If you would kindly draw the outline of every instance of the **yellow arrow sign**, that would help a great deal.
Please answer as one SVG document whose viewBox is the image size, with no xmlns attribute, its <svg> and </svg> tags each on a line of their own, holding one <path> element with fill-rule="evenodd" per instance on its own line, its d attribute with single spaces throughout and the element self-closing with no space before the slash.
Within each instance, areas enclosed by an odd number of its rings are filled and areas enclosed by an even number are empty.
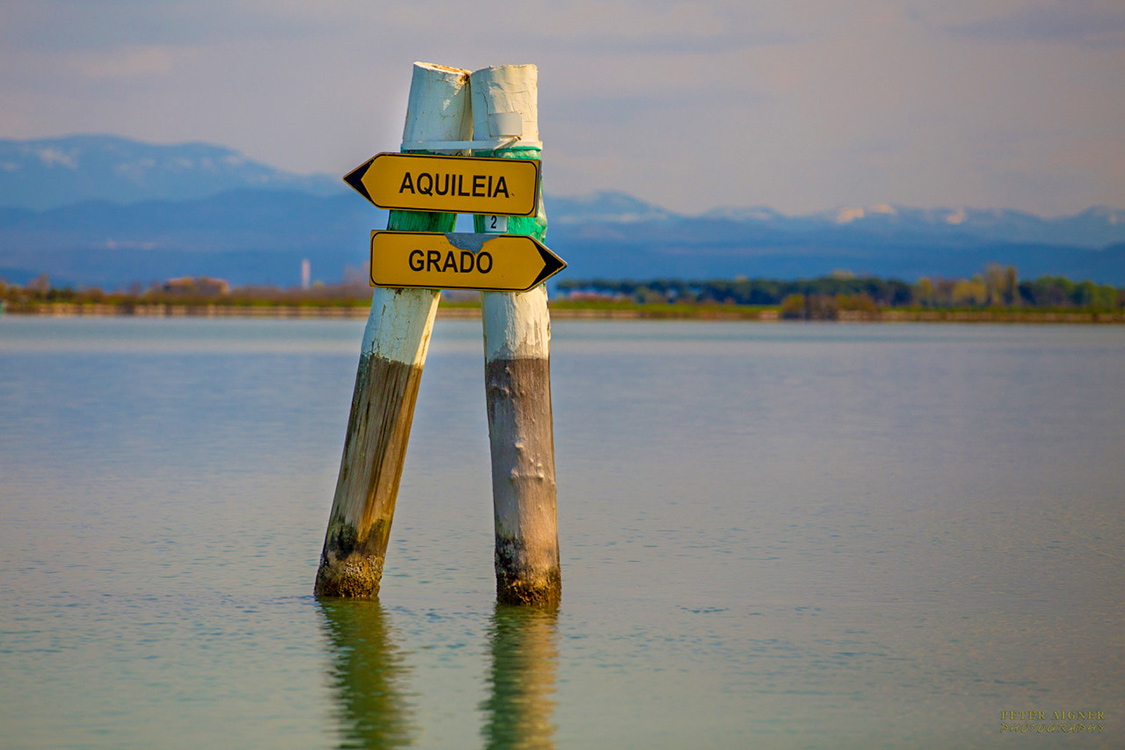
<svg viewBox="0 0 1125 750">
<path fill-rule="evenodd" d="M 468 233 L 448 233 L 373 231 L 371 237 L 370 282 L 372 286 L 409 287 L 498 291 L 527 291 L 565 268 L 567 264 L 543 245 L 530 236 Z"/>
<path fill-rule="evenodd" d="M 540 162 L 535 160 L 381 153 L 346 175 L 344 180 L 373 203 L 382 208 L 419 211 L 497 215 L 532 216 L 537 214 Z"/>
</svg>

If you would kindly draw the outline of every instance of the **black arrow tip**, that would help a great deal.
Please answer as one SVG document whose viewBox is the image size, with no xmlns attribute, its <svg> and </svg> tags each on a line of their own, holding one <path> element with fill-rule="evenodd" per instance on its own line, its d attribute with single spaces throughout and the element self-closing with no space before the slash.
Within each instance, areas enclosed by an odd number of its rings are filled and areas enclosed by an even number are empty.
<svg viewBox="0 0 1125 750">
<path fill-rule="evenodd" d="M 375 204 L 363 183 L 362 179 L 368 170 L 375 158 L 372 158 L 345 176 L 344 181 L 352 187 L 369 201 Z"/>
<path fill-rule="evenodd" d="M 533 288 L 547 279 L 564 269 L 568 264 L 540 243 L 536 242 L 537 249 L 544 263 L 544 267 L 535 280 L 528 289 Z"/>
</svg>

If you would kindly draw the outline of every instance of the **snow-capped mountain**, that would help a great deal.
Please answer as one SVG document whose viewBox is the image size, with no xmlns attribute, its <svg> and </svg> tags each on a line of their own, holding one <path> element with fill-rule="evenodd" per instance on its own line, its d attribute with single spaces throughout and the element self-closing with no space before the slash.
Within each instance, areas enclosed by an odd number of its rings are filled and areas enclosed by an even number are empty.
<svg viewBox="0 0 1125 750">
<path fill-rule="evenodd" d="M 159 200 L 189 200 L 203 198 L 231 189 L 298 190 L 318 195 L 341 193 L 347 188 L 340 180 L 322 175 L 304 176 L 288 173 L 251 160 L 228 148 L 202 143 L 163 145 L 104 135 L 78 135 L 68 137 L 27 140 L 0 139 L 0 206 L 45 210 L 88 200 L 103 200 L 119 203 Z"/>
<path fill-rule="evenodd" d="M 0 279 L 21 284 L 43 271 L 59 283 L 110 287 L 180 275 L 219 275 L 236 284 L 297 284 L 302 259 L 310 259 L 317 279 L 339 280 L 346 266 L 359 267 L 366 261 L 368 231 L 386 227 L 386 214 L 347 188 L 339 176 L 294 175 L 247 159 L 231 149 L 207 144 L 154 145 L 111 136 L 77 136 L 25 141 L 0 140 Z M 695 215 L 680 214 L 619 191 L 574 197 L 546 194 L 549 246 L 567 260 L 572 278 L 809 278 L 839 270 L 896 278 L 972 276 L 989 263 L 1014 264 L 1022 277 L 1052 274 L 1125 286 L 1125 210 L 1097 206 L 1070 216 L 1047 218 L 1009 209 L 917 208 L 891 204 L 840 208 L 792 217 L 765 206 L 726 207 Z"/>
</svg>

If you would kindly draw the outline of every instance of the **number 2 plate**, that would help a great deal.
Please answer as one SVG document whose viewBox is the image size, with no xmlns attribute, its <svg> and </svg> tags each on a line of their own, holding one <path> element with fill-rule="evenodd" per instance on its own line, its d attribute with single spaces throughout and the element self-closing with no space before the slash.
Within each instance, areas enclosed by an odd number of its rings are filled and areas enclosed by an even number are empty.
<svg viewBox="0 0 1125 750">
<path fill-rule="evenodd" d="M 508 216 L 504 215 L 485 215 L 484 218 L 485 219 L 483 232 L 488 233 L 497 233 L 502 234 L 507 232 L 508 228 Z"/>
</svg>

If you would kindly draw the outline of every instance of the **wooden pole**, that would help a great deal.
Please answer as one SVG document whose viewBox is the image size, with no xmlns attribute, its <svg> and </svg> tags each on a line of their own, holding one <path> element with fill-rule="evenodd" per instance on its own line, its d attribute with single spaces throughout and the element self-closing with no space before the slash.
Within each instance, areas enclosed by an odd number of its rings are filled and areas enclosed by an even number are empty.
<svg viewBox="0 0 1125 750">
<path fill-rule="evenodd" d="M 440 295 L 438 290 L 388 288 L 376 287 L 364 336 L 339 474 L 315 586 L 317 596 L 370 598 L 378 595 L 388 540 L 419 384 Z M 415 62 L 402 142 L 467 140 L 471 136 L 468 71 Z M 387 229 L 448 232 L 454 229 L 456 214 L 391 211 Z"/>
<path fill-rule="evenodd" d="M 550 324 L 545 286 L 541 285 L 526 293 L 482 292 L 482 314 L 484 329 L 486 394 L 492 465 L 495 532 L 495 563 L 498 601 L 515 604 L 556 604 L 561 597 L 561 585 L 549 365 Z M 522 139 L 510 147 L 477 155 L 522 159 L 540 159 L 537 123 L 537 68 L 533 65 L 505 65 L 478 70 L 471 75 L 472 109 L 475 139 L 519 134 Z M 528 234 L 543 242 L 547 224 L 541 196 L 536 217 L 508 217 L 508 234 Z M 485 231 L 484 217 L 475 217 L 477 231 Z"/>
</svg>

